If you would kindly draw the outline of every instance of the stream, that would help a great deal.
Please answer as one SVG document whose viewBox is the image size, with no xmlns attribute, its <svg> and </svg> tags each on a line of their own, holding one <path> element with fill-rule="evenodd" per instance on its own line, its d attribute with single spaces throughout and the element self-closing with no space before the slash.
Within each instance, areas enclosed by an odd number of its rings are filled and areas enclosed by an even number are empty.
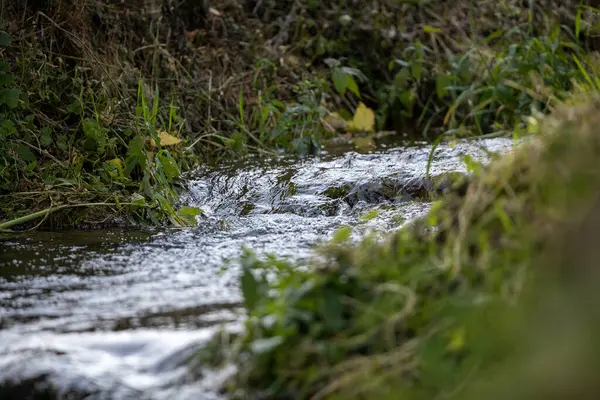
<svg viewBox="0 0 600 400">
<path fill-rule="evenodd" d="M 342 225 L 353 226 L 354 240 L 369 232 L 390 232 L 427 211 L 430 204 L 423 200 L 426 169 L 431 148 L 425 144 L 403 148 L 389 145 L 368 153 L 335 151 L 304 159 L 284 158 L 268 161 L 250 158 L 225 165 L 200 168 L 186 178 L 188 190 L 181 201 L 204 210 L 195 228 L 136 231 L 121 229 L 60 232 L 39 232 L 0 238 L 0 399 L 221 399 L 218 386 L 229 371 L 206 370 L 197 365 L 195 356 L 212 334 L 224 324 L 236 330 L 244 317 L 238 285 L 239 268 L 235 261 L 244 246 L 261 254 L 273 253 L 303 262 L 310 258 L 313 246 L 327 239 Z M 429 171 L 433 176 L 466 169 L 459 156 L 466 154 L 483 161 L 487 156 L 482 147 L 494 152 L 507 152 L 513 147 L 513 140 L 497 138 L 438 146 Z M 378 209 L 375 218 L 365 219 L 365 212 Z"/>
</svg>

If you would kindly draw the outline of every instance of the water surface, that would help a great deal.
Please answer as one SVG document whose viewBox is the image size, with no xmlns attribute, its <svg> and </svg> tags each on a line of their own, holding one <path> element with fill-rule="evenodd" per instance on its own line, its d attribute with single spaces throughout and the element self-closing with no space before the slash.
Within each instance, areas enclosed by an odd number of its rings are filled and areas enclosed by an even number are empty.
<svg viewBox="0 0 600 400">
<path fill-rule="evenodd" d="M 182 201 L 204 210 L 197 228 L 148 231 L 112 230 L 39 233 L 0 238 L 0 398 L 40 398 L 43 392 L 51 393 L 51 398 L 122 399 L 218 399 L 217 388 L 224 372 L 189 367 L 196 361 L 194 355 L 215 329 L 226 323 L 235 328 L 243 318 L 238 287 L 238 268 L 235 262 L 224 264 L 228 260 L 234 260 L 244 246 L 263 254 L 270 253 L 302 261 L 310 257 L 313 246 L 326 239 L 341 225 L 353 226 L 356 239 L 368 232 L 389 232 L 427 211 L 429 204 L 421 198 L 430 148 L 426 146 L 383 149 L 367 154 L 349 152 L 302 159 L 261 160 L 251 159 L 216 167 L 203 167 L 188 177 L 188 191 Z M 513 143 L 506 139 L 489 139 L 481 142 L 460 142 L 451 147 L 444 145 L 437 149 L 430 169 L 433 176 L 466 169 L 459 156 L 467 154 L 480 159 L 486 159 L 485 149 L 505 153 Z M 373 208 L 380 210 L 376 218 L 367 221 L 362 217 Z"/>
</svg>

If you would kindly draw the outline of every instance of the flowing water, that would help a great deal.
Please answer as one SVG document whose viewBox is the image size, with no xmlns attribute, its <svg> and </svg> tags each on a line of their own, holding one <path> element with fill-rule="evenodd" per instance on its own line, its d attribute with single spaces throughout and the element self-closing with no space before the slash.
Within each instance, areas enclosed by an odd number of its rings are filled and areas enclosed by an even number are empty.
<svg viewBox="0 0 600 400">
<path fill-rule="evenodd" d="M 194 356 L 214 331 L 226 323 L 234 330 L 243 319 L 235 258 L 244 246 L 261 254 L 272 253 L 301 261 L 311 256 L 311 247 L 329 237 L 341 225 L 352 225 L 356 239 L 367 232 L 389 232 L 427 211 L 429 205 L 420 198 L 427 183 L 425 176 L 430 146 L 383 148 L 368 154 L 347 152 L 304 159 L 247 160 L 211 168 L 203 167 L 190 177 L 184 202 L 203 209 L 198 228 L 148 231 L 113 230 L 37 233 L 0 238 L 0 399 L 219 399 L 218 386 L 226 371 L 203 370 Z M 439 146 L 431 166 L 432 176 L 465 169 L 459 155 L 468 154 L 481 160 L 488 156 L 482 147 L 494 152 L 510 151 L 512 141 L 505 139 L 490 139 L 479 142 L 460 142 L 453 147 Z M 365 211 L 379 209 L 376 218 L 364 219 Z"/>
</svg>

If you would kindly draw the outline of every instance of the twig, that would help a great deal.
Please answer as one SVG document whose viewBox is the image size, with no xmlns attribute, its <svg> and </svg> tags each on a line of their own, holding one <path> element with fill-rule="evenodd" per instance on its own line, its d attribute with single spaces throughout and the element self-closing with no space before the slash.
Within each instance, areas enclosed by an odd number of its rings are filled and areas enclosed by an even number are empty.
<svg viewBox="0 0 600 400">
<path fill-rule="evenodd" d="M 164 47 L 167 45 L 160 43 L 154 43 L 156 44 L 151 44 L 139 47 L 139 48 L 134 49 L 131 53 L 134 54 L 140 51 L 147 49 L 160 47 Z"/>
<path fill-rule="evenodd" d="M 47 219 L 50 214 L 51 213 L 46 213 L 43 217 L 40 222 L 30 229 L 26 230 L 29 231 L 33 231 L 38 229 Z M 51 209 L 54 204 L 52 197 L 50 197 Z"/>
<path fill-rule="evenodd" d="M 35 150 L 44 155 L 50 158 L 60 165 L 61 167 L 66 168 L 67 168 L 63 162 L 59 160 L 50 153 L 47 151 L 27 142 L 23 140 L 18 140 L 18 142 L 30 147 Z"/>
</svg>

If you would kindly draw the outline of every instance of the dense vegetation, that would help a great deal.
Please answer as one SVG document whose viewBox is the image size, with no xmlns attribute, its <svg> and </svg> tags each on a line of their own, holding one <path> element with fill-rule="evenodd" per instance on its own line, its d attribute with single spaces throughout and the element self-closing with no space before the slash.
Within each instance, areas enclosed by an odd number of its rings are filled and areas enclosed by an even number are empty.
<svg viewBox="0 0 600 400">
<path fill-rule="evenodd" d="M 595 26 L 584 21 L 585 11 L 599 11 L 576 4 L 544 8 L 563 18 L 547 25 L 536 19 L 534 2 L 529 2 L 529 8 L 513 16 L 527 15 L 528 22 L 522 26 L 510 19 L 511 31 L 502 30 L 502 19 L 483 36 L 452 36 L 452 40 L 464 39 L 463 52 L 445 45 L 444 58 L 435 50 L 423 69 L 410 57 L 383 93 L 397 95 L 395 105 L 380 100 L 369 104 L 377 110 L 379 127 L 388 122 L 385 113 L 392 109 L 404 128 L 409 120 L 421 134 L 450 135 L 529 134 L 531 139 L 512 154 L 496 160 L 489 166 L 471 164 L 473 176 L 435 204 L 430 213 L 380 242 L 374 235 L 352 245 L 349 228 L 341 228 L 308 267 L 274 257 L 258 258 L 250 252 L 242 258 L 241 286 L 248 315 L 242 334 L 219 336 L 201 356 L 213 364 L 234 363 L 238 369 L 225 388 L 234 398 L 352 399 L 513 398 L 594 398 L 599 392 L 596 372 L 599 345 L 594 336 L 598 330 L 597 251 L 592 238 L 598 231 L 598 199 L 600 194 L 598 116 L 600 103 L 596 94 L 599 80 L 595 70 L 597 53 L 582 31 Z M 362 65 L 354 53 L 347 61 L 367 76 L 357 92 L 361 95 L 385 83 L 373 84 L 378 56 L 391 54 L 378 48 Z M 480 19 L 489 4 L 483 1 L 481 9 L 467 8 Z M 422 30 L 435 38 L 439 27 L 428 25 Z M 339 66 L 335 61 L 332 76 L 335 85 Z M 427 4 L 439 10 L 444 6 L 435 1 Z M 403 101 L 410 97 L 413 114 Z M 503 2 L 493 15 L 502 15 Z M 430 50 L 437 38 L 422 47 Z M 344 81 L 349 92 L 355 84 Z M 444 16 L 454 21 L 449 10 Z M 351 76 L 363 76 L 352 69 Z"/>
<path fill-rule="evenodd" d="M 441 1 L 317 1 L 311 0 L 199 2 L 153 1 L 43 1 L 3 4 L 0 13 L 0 221 L 0 230 L 27 223 L 55 227 L 114 222 L 116 216 L 155 223 L 190 224 L 201 210 L 177 206 L 178 177 L 199 162 L 257 152 L 316 153 L 324 140 L 349 130 L 357 147 L 371 140 L 374 131 L 390 130 L 400 135 L 434 141 L 465 136 L 531 135 L 533 141 L 488 167 L 474 164 L 472 181 L 437 202 L 427 217 L 401 229 L 382 243 L 369 236 L 357 245 L 348 244 L 349 230 L 343 227 L 307 269 L 272 257 L 262 261 L 249 253 L 244 257 L 241 284 L 248 316 L 242 334 L 215 338 L 218 352 L 202 354 L 213 362 L 234 361 L 239 369 L 226 388 L 241 398 L 356 399 L 475 397 L 490 384 L 496 396 L 529 398 L 546 394 L 585 397 L 597 393 L 593 371 L 598 359 L 597 345 L 581 332 L 596 328 L 596 313 L 577 313 L 597 300 L 593 292 L 595 247 L 589 240 L 600 226 L 597 222 L 599 100 L 577 98 L 600 89 L 597 46 L 598 11 L 594 2 L 567 0 Z M 502 385 L 502 379 L 516 371 L 528 386 Z M 528 362 L 518 372 L 509 365 L 527 355 Z M 572 345 L 565 352 L 557 343 Z M 559 282 L 562 290 L 548 291 Z"/>
<path fill-rule="evenodd" d="M 41 0 L 3 3 L 0 13 L 0 86 L 0 185 L 2 230 L 23 224 L 51 227 L 114 224 L 121 215 L 125 221 L 192 223 L 200 210 L 177 207 L 178 177 L 196 163 L 249 152 L 269 153 L 277 149 L 303 153 L 317 152 L 322 141 L 342 130 L 367 131 L 366 138 L 355 139 L 356 145 L 369 145 L 372 130 L 390 130 L 413 138 L 510 133 L 522 124 L 524 115 L 547 111 L 577 86 L 596 87 L 594 49 L 597 17 L 594 9 L 580 1 L 458 1 L 365 2 L 269 1 L 188 2 L 159 1 L 139 2 Z M 375 124 L 348 124 L 361 102 L 375 111 Z"/>
<path fill-rule="evenodd" d="M 219 358 L 208 351 L 203 355 L 214 362 L 232 361 L 240 368 L 227 387 L 240 398 L 383 399 L 483 398 L 482 392 L 500 398 L 593 398 L 598 392 L 595 373 L 584 373 L 597 362 L 598 346 L 592 332 L 597 332 L 597 251 L 591 235 L 598 230 L 599 171 L 597 164 L 600 142 L 597 130 L 600 101 L 596 99 L 562 109 L 542 124 L 533 141 L 476 173 L 467 189 L 442 198 L 425 218 L 415 221 L 382 242 L 370 236 L 354 246 L 348 244 L 349 229 L 343 228 L 323 247 L 309 269 L 272 257 L 262 261 L 249 252 L 243 259 L 242 289 L 249 317 L 242 335 L 216 337 Z"/>
</svg>

